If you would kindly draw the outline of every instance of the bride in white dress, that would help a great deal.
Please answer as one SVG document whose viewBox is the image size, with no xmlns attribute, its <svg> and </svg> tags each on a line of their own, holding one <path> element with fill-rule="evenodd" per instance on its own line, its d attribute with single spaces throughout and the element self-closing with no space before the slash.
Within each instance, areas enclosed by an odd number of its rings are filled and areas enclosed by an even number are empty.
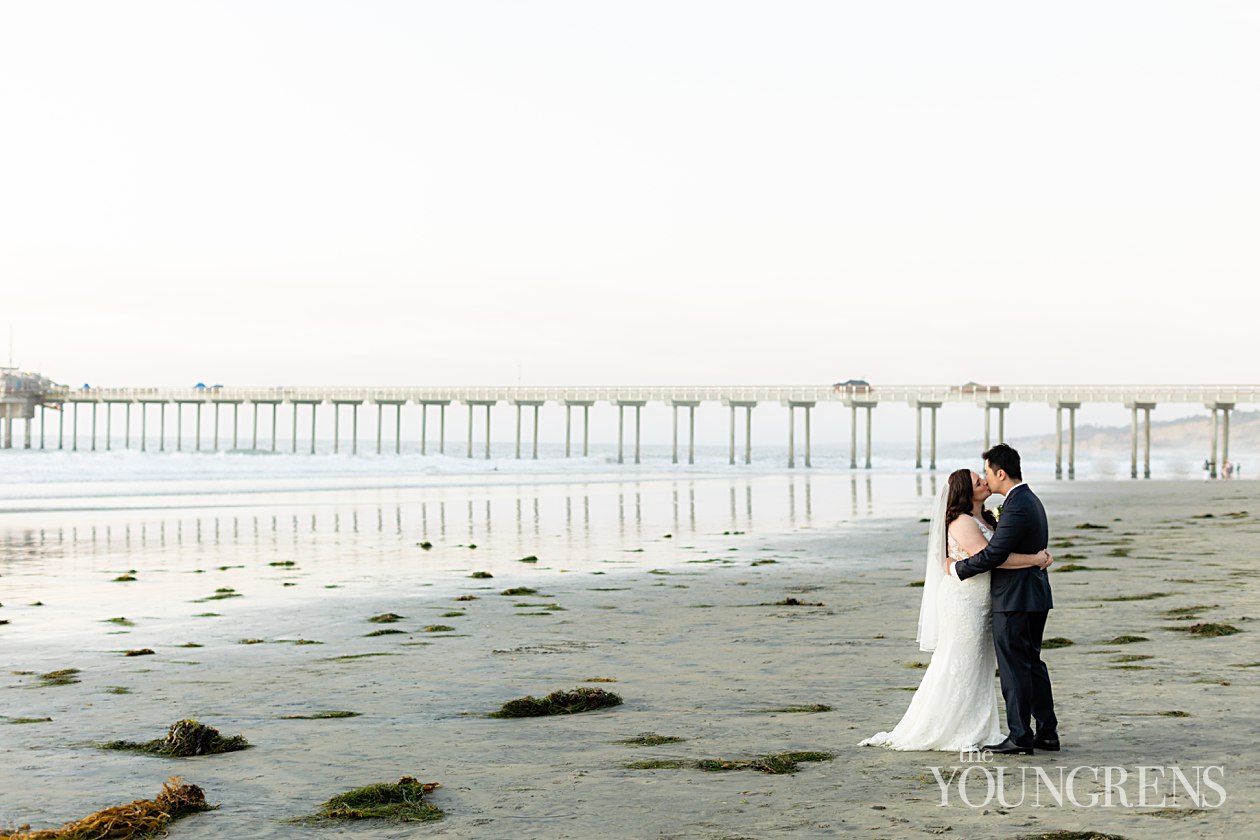
<svg viewBox="0 0 1260 840">
<path fill-rule="evenodd" d="M 959 751 L 1002 741 L 995 683 L 996 656 L 991 631 L 990 575 L 981 573 L 962 582 L 946 574 L 945 563 L 971 556 L 986 547 L 997 522 L 982 504 L 992 493 L 982 476 L 964 468 L 951 474 L 939 493 L 930 529 L 918 638 L 920 649 L 934 654 L 904 716 L 891 732 L 881 732 L 859 743 L 863 746 L 882 746 L 898 750 L 926 751 L 930 750 Z M 1037 555 L 1011 555 L 1001 567 L 1006 569 L 1046 567 L 1052 558 L 1044 552 Z"/>
</svg>

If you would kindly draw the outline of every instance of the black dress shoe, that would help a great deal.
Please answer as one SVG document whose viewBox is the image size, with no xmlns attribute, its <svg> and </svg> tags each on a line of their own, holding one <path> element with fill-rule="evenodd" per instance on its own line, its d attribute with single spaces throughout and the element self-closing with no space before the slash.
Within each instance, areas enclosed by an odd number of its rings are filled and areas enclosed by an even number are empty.
<svg viewBox="0 0 1260 840">
<path fill-rule="evenodd" d="M 1043 739 L 1035 738 L 1033 743 L 1034 749 L 1038 749 L 1046 751 L 1060 751 L 1060 741 L 1056 738 L 1051 738 Z"/>
<path fill-rule="evenodd" d="M 1017 744 L 1008 737 L 1000 743 L 991 745 L 984 746 L 982 750 L 996 754 L 1015 754 L 1034 755 L 1034 747 L 1024 747 Z"/>
</svg>

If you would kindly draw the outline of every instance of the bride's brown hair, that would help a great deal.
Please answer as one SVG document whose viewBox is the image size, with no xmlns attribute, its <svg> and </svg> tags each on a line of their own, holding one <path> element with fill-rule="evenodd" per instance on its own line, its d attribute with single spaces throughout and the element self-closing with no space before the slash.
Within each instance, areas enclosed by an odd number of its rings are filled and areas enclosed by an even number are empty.
<svg viewBox="0 0 1260 840">
<path fill-rule="evenodd" d="M 971 479 L 972 471 L 968 469 L 959 469 L 950 474 L 948 481 L 948 486 L 945 521 L 946 527 L 960 516 L 970 516 L 973 508 L 975 490 Z M 996 527 L 996 520 L 991 512 L 987 509 L 982 511 L 982 518 L 992 527 Z"/>
</svg>

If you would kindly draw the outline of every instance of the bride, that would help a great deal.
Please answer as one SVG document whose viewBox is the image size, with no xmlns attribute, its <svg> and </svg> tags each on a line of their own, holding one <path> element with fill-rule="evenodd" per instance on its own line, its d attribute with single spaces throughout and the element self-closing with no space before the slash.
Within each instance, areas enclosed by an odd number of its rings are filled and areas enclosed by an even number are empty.
<svg viewBox="0 0 1260 840">
<path fill-rule="evenodd" d="M 882 746 L 898 750 L 962 751 L 1002 740 L 995 685 L 996 656 L 991 631 L 990 576 L 984 573 L 962 581 L 946 574 L 945 563 L 969 557 L 986 547 L 998 523 L 991 512 L 984 510 L 984 502 L 992 493 L 983 477 L 968 469 L 954 471 L 940 491 L 930 526 L 923 596 L 917 638 L 921 650 L 934 652 L 929 665 L 900 723 L 890 732 L 881 732 L 859 743 L 863 746 Z M 1011 554 L 1000 568 L 1009 569 L 1045 568 L 1053 559 L 1044 551 L 1036 555 Z"/>
</svg>

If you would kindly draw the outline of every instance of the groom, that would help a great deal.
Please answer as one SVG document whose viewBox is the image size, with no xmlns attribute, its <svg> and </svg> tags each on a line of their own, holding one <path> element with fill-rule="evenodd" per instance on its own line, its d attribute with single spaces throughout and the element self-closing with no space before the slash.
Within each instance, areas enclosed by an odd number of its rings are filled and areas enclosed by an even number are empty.
<svg viewBox="0 0 1260 840">
<path fill-rule="evenodd" d="M 1034 554 L 1048 547 L 1047 515 L 1041 502 L 1023 482 L 1018 451 L 1002 443 L 984 453 L 986 479 L 991 491 L 1005 496 L 997 528 L 987 548 L 950 566 L 949 573 L 962 580 L 984 572 L 991 573 L 992 629 L 1006 709 L 1009 734 L 1003 742 L 982 748 L 1000 754 L 1033 754 L 1034 748 L 1052 751 L 1060 750 L 1050 682 L 1046 664 L 1040 660 L 1042 637 L 1049 610 L 1054 606 L 1047 573 L 1041 568 L 1007 570 L 998 568 L 1012 552 Z M 1031 718 L 1037 720 L 1036 734 L 1030 728 Z"/>
</svg>

